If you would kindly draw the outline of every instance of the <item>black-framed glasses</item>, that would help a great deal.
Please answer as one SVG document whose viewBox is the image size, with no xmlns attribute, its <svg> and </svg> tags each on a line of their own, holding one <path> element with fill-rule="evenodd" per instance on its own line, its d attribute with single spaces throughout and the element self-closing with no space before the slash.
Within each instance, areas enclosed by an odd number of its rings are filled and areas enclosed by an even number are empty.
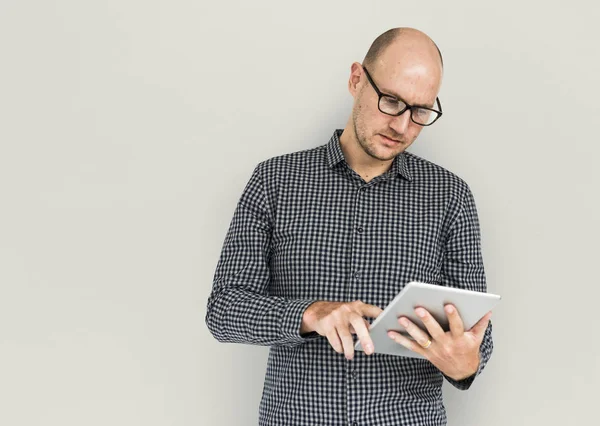
<svg viewBox="0 0 600 426">
<path fill-rule="evenodd" d="M 415 123 L 422 126 L 429 126 L 442 116 L 442 108 L 438 97 L 436 97 L 437 109 L 420 106 L 414 106 L 409 104 L 395 96 L 382 93 L 372 79 L 367 69 L 363 66 L 366 75 L 368 80 L 378 95 L 379 96 L 378 107 L 382 113 L 393 116 L 399 116 L 409 109 L 411 114 L 411 120 Z"/>
</svg>

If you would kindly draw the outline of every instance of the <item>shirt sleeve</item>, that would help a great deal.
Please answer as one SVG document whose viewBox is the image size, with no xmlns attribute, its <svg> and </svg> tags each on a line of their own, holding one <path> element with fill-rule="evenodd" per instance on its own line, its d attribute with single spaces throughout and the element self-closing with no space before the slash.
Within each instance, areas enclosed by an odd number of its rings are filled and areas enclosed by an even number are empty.
<svg viewBox="0 0 600 426">
<path fill-rule="evenodd" d="M 446 244 L 442 269 L 442 275 L 443 285 L 483 292 L 487 292 L 486 280 L 481 250 L 480 227 L 474 198 L 470 189 L 467 185 L 463 195 L 458 214 L 450 228 Z M 445 375 L 444 376 L 455 388 L 466 391 L 485 367 L 491 356 L 493 348 L 492 331 L 492 322 L 490 321 L 484 335 L 479 354 L 480 360 L 477 372 L 471 376 L 461 380 L 455 380 Z"/>
<path fill-rule="evenodd" d="M 318 333 L 299 334 L 303 313 L 316 299 L 291 299 L 269 295 L 270 275 L 269 262 L 273 217 L 266 195 L 261 173 L 263 161 L 255 169 L 238 202 L 226 236 L 214 275 L 212 291 L 208 300 L 205 321 L 212 335 L 221 342 L 253 344 L 267 346 L 295 346 L 320 337 Z"/>
</svg>

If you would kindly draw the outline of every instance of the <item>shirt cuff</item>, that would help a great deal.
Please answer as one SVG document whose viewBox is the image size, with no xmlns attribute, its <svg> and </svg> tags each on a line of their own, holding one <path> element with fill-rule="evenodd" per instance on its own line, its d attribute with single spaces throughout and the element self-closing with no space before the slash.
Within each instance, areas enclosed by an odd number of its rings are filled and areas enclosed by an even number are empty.
<svg viewBox="0 0 600 426">
<path fill-rule="evenodd" d="M 475 379 L 480 373 L 484 364 L 481 361 L 481 351 L 479 357 L 480 359 L 477 371 L 472 375 L 460 380 L 453 379 L 442 373 L 447 380 L 451 384 L 455 387 L 460 390 L 465 390 L 469 389 Z"/>
<path fill-rule="evenodd" d="M 311 332 L 300 335 L 300 331 L 303 315 L 308 306 L 317 301 L 317 299 L 300 299 L 298 300 L 290 300 L 287 305 L 281 319 L 281 333 L 283 340 L 290 344 L 300 344 L 321 337 L 317 332 Z"/>
</svg>

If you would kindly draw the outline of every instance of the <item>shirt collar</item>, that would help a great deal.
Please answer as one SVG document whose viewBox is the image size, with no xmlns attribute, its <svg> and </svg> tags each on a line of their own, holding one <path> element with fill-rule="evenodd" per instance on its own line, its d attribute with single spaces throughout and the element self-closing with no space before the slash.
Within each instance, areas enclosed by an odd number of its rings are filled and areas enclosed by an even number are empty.
<svg viewBox="0 0 600 426">
<path fill-rule="evenodd" d="M 332 168 L 342 161 L 346 161 L 341 147 L 339 138 L 343 132 L 343 129 L 335 129 L 327 145 L 327 162 L 329 167 Z M 389 172 L 395 175 L 399 175 L 412 182 L 412 177 L 407 166 L 407 156 L 404 152 L 400 152 L 394 159 L 390 168 Z"/>
</svg>

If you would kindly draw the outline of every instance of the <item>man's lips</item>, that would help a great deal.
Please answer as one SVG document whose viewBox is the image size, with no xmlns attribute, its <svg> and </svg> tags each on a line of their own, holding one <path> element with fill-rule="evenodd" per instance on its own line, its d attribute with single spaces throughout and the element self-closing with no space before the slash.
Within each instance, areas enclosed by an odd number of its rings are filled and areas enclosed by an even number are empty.
<svg viewBox="0 0 600 426">
<path fill-rule="evenodd" d="M 400 141 L 390 138 L 384 135 L 379 134 L 381 135 L 384 140 L 388 141 L 388 142 L 397 144 L 401 143 Z"/>
</svg>

